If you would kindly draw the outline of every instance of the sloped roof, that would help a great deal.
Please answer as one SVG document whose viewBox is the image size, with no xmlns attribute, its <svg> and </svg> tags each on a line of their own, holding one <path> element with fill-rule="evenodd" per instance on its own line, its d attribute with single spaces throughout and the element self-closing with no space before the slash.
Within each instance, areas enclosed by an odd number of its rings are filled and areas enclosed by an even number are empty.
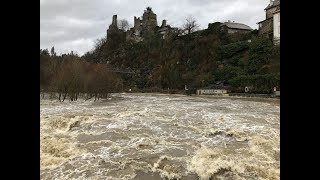
<svg viewBox="0 0 320 180">
<path fill-rule="evenodd" d="M 252 30 L 253 30 L 252 28 L 247 25 L 240 23 L 228 22 L 224 22 L 226 23 L 221 24 L 221 26 L 225 25 L 226 26 L 229 28 L 237 29 Z"/>
<path fill-rule="evenodd" d="M 272 17 L 270 17 L 257 23 L 258 24 L 259 24 L 265 21 L 272 20 L 273 19 L 273 15 Z"/>
<path fill-rule="evenodd" d="M 276 6 L 279 6 L 280 4 L 280 0 L 274 0 L 273 3 L 268 5 L 264 10 L 266 10 Z"/>
</svg>

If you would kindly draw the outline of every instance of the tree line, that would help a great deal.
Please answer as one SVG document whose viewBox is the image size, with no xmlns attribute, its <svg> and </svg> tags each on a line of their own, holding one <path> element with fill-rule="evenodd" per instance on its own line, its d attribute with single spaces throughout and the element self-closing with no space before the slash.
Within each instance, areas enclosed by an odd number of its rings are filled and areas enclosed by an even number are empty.
<svg viewBox="0 0 320 180">
<path fill-rule="evenodd" d="M 122 86 L 121 80 L 116 74 L 110 71 L 110 67 L 106 64 L 94 63 L 90 63 L 84 60 L 76 54 L 72 52 L 68 54 L 64 54 L 57 56 L 55 52 L 54 53 L 54 46 L 51 50 L 51 54 L 47 49 L 40 49 L 40 91 L 50 93 L 61 101 L 63 101 L 67 98 L 72 101 L 76 101 L 80 95 L 84 97 L 84 98 L 89 99 L 94 98 L 95 101 L 100 98 L 104 98 L 108 97 L 109 93 L 114 92 L 118 92 Z"/>
</svg>

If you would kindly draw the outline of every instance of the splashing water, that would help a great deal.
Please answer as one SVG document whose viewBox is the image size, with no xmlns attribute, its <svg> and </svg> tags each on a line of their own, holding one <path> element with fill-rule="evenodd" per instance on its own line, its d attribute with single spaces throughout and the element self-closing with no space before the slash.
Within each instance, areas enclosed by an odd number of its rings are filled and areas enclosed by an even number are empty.
<svg viewBox="0 0 320 180">
<path fill-rule="evenodd" d="M 154 94 L 113 94 L 111 100 L 102 100 L 97 102 L 80 100 L 76 102 L 62 102 L 45 99 L 40 100 L 41 110 L 40 151 L 41 179 L 195 179 L 207 180 L 212 179 L 280 179 L 280 115 L 279 100 L 273 99 L 229 98 Z"/>
</svg>

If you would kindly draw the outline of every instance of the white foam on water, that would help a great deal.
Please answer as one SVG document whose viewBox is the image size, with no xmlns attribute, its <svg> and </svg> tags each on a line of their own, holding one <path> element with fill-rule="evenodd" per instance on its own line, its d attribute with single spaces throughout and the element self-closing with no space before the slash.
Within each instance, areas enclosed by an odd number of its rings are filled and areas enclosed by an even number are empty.
<svg viewBox="0 0 320 180">
<path fill-rule="evenodd" d="M 176 95 L 154 94 L 113 94 L 111 99 L 97 102 L 80 100 L 75 102 L 62 102 L 44 99 L 40 101 L 40 135 L 41 179 L 133 179 L 138 171 L 158 173 L 161 177 L 170 179 L 183 177 L 194 173 L 202 179 L 218 178 L 223 179 L 279 179 L 280 164 L 279 160 L 280 146 L 280 108 L 275 100 L 262 102 L 237 98 L 219 98 Z"/>
</svg>

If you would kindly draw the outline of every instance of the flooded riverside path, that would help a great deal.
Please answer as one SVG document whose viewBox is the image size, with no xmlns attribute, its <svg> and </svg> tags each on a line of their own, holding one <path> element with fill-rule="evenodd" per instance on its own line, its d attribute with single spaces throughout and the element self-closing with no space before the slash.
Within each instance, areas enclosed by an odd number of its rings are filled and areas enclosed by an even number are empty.
<svg viewBox="0 0 320 180">
<path fill-rule="evenodd" d="M 187 180 L 198 179 L 204 180 L 215 179 L 280 179 L 280 99 L 265 99 L 191 96 L 158 94 L 113 94 L 110 99 L 96 101 L 80 99 L 74 102 L 60 102 L 56 100 L 41 99 L 40 104 L 40 172 L 41 179 L 137 179 L 183 179 Z"/>
</svg>

